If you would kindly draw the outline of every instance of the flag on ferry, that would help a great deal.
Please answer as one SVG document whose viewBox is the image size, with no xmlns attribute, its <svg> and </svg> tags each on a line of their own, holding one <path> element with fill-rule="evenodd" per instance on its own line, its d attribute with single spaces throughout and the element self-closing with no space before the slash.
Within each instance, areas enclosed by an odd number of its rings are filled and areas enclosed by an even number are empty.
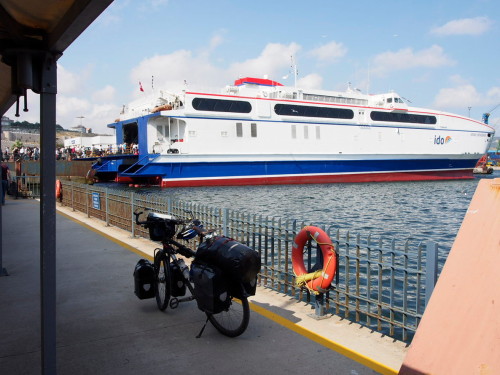
<svg viewBox="0 0 500 375">
<path fill-rule="evenodd" d="M 142 92 L 144 92 L 144 90 L 142 86 L 142 84 L 143 83 L 139 82 L 140 90 Z"/>
</svg>

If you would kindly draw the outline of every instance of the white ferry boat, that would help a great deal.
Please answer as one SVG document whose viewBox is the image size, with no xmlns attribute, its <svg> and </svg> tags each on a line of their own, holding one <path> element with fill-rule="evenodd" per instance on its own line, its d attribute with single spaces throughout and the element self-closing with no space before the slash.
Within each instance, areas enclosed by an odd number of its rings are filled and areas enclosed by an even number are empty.
<svg viewBox="0 0 500 375">
<path fill-rule="evenodd" d="M 108 126 L 115 129 L 116 143 L 136 148 L 135 154 L 117 154 L 101 157 L 93 167 L 97 178 L 136 183 L 154 183 L 166 187 L 225 185 L 293 184 L 384 181 L 398 181 L 473 178 L 473 170 L 479 158 L 486 153 L 493 139 L 494 129 L 486 124 L 463 116 L 428 109 L 411 107 L 396 93 L 367 95 L 352 89 L 342 92 L 287 87 L 273 80 L 247 77 L 239 79 L 218 92 L 202 90 L 184 90 L 176 94 L 164 93 L 150 102 L 125 106 L 117 120 Z"/>
</svg>

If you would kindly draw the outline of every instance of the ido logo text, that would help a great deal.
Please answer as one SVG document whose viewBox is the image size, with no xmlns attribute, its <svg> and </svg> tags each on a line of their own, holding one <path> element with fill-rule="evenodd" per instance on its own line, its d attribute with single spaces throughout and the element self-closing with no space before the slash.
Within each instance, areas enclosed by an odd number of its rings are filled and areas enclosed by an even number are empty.
<svg viewBox="0 0 500 375">
<path fill-rule="evenodd" d="M 444 138 L 440 136 L 435 135 L 434 140 L 434 144 L 441 145 L 448 143 L 451 141 L 451 137 L 447 136 L 448 137 Z"/>
</svg>

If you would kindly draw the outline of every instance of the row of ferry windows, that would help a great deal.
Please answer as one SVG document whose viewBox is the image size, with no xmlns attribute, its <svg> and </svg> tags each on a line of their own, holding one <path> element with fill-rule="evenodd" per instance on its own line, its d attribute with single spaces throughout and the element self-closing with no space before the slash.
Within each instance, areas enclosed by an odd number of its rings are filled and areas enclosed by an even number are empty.
<svg viewBox="0 0 500 375">
<path fill-rule="evenodd" d="M 275 104 L 274 109 L 275 113 L 279 115 L 323 118 L 354 119 L 354 113 L 351 109 L 324 107 L 285 104 Z M 250 113 L 252 109 L 250 102 L 242 101 L 217 99 L 203 98 L 194 98 L 192 104 L 194 109 L 202 111 L 230 112 L 235 113 Z M 425 124 L 436 124 L 436 116 L 401 113 L 373 111 L 369 114 L 373 121 L 395 122 Z"/>
<path fill-rule="evenodd" d="M 239 138 L 243 137 L 243 123 L 236 123 L 236 136 Z M 257 123 L 250 123 L 250 136 L 253 138 L 257 137 Z M 292 139 L 296 139 L 298 135 L 297 129 L 297 125 L 292 124 L 291 129 L 291 135 Z M 309 126 L 303 126 L 303 139 L 309 139 Z M 316 139 L 320 139 L 320 126 L 315 126 L 315 135 Z M 223 136 L 227 136 L 227 132 L 224 132 Z"/>
</svg>

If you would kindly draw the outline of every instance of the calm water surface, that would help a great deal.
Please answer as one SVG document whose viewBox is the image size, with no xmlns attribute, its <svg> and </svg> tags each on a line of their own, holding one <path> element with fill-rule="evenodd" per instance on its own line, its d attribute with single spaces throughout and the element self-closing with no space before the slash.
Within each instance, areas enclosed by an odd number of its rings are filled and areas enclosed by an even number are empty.
<svg viewBox="0 0 500 375">
<path fill-rule="evenodd" d="M 256 186 L 228 187 L 173 188 L 169 189 L 152 188 L 139 190 L 153 194 L 169 195 L 180 200 L 216 207 L 229 208 L 255 214 L 293 219 L 316 225 L 336 226 L 343 231 L 348 230 L 365 238 L 371 233 L 382 238 L 393 238 L 403 241 L 410 237 L 416 241 L 432 240 L 439 243 L 440 253 L 449 252 L 480 178 L 491 178 L 500 177 L 500 171 L 496 171 L 491 175 L 482 176 L 471 180 L 431 181 L 405 182 L 338 184 Z"/>
</svg>

